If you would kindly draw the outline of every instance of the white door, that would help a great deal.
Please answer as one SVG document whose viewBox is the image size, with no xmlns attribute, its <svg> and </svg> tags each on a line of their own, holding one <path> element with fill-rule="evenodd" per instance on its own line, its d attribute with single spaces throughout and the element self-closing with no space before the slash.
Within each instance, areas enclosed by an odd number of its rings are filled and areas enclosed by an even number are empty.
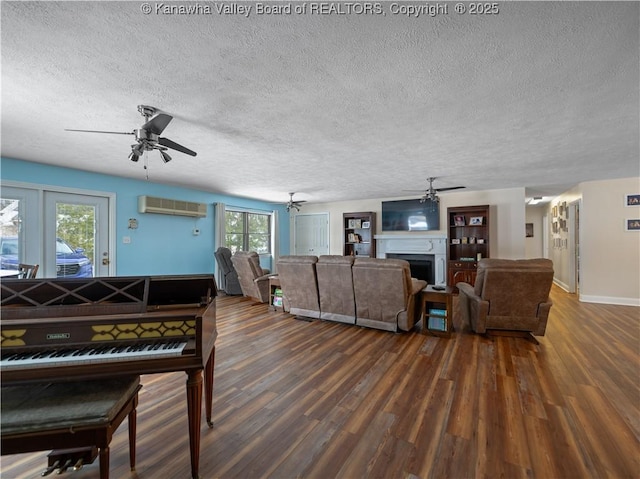
<svg viewBox="0 0 640 479">
<path fill-rule="evenodd" d="M 44 225 L 43 272 L 42 277 L 77 277 L 110 276 L 112 272 L 109 245 L 109 202 L 108 197 L 44 191 Z"/>
<path fill-rule="evenodd" d="M 308 214 L 296 215 L 294 218 L 295 227 L 294 228 L 294 255 L 313 255 L 317 256 L 329 254 L 329 217 L 328 213 L 319 213 L 317 214 Z"/>
<path fill-rule="evenodd" d="M 11 187 L 2 186 L 0 201 L 0 268 L 5 269 L 17 269 L 18 263 L 35 264 L 40 264 L 40 240 L 38 219 L 39 203 L 39 192 L 34 189 Z M 42 276 L 39 272 L 38 277 Z"/>
</svg>

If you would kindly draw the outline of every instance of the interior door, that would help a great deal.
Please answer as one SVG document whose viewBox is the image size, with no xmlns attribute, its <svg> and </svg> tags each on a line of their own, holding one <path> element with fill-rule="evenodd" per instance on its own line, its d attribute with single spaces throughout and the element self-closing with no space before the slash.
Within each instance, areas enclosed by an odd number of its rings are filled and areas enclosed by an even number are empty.
<svg viewBox="0 0 640 479">
<path fill-rule="evenodd" d="M 112 272 L 109 244 L 109 201 L 108 197 L 45 191 L 44 196 L 44 265 L 43 277 L 79 277 L 110 276 Z"/>
<path fill-rule="evenodd" d="M 317 214 L 308 214 L 296 215 L 294 218 L 295 227 L 294 228 L 294 255 L 313 255 L 317 256 L 329 254 L 329 217 L 328 213 L 319 213 Z"/>
</svg>

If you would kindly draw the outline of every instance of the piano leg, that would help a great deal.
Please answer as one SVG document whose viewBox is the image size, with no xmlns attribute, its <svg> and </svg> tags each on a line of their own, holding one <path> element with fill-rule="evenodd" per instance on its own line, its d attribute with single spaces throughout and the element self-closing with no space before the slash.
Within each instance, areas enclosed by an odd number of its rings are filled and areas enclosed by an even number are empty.
<svg viewBox="0 0 640 479">
<path fill-rule="evenodd" d="M 213 429 L 212 414 L 213 385 L 214 377 L 215 353 L 215 347 L 214 347 L 206 364 L 205 369 L 205 394 L 206 420 L 209 427 Z"/>
<path fill-rule="evenodd" d="M 192 479 L 199 479 L 199 463 L 200 441 L 200 428 L 203 386 L 202 371 L 201 369 L 198 370 L 188 370 L 188 378 L 186 383 L 189 430 L 191 465 Z"/>
<path fill-rule="evenodd" d="M 107 446 L 100 448 L 99 455 L 99 469 L 100 479 L 109 479 L 109 471 L 110 453 L 110 449 L 108 445 Z M 58 472 L 59 475 L 62 472 Z"/>
</svg>

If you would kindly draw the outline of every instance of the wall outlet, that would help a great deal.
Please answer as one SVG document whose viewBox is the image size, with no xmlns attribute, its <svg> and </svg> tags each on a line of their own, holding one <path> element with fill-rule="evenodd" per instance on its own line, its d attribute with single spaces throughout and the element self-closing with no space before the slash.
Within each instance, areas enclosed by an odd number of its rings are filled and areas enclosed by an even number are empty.
<svg viewBox="0 0 640 479">
<path fill-rule="evenodd" d="M 194 236 L 198 236 L 200 234 L 200 230 L 198 228 L 194 228 L 192 232 Z"/>
<path fill-rule="evenodd" d="M 131 242 L 131 237 L 127 236 L 123 236 L 122 240 L 123 244 L 130 244 Z"/>
</svg>

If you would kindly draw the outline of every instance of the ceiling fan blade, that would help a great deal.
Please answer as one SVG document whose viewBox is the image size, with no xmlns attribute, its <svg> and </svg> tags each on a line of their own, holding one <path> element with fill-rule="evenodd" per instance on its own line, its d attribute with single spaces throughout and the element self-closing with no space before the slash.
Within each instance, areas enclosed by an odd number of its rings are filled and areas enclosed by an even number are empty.
<svg viewBox="0 0 640 479">
<path fill-rule="evenodd" d="M 453 187 L 437 188 L 434 190 L 438 192 L 454 190 L 458 189 L 462 189 L 467 188 L 464 186 L 457 186 Z"/>
<path fill-rule="evenodd" d="M 80 132 L 98 133 L 107 134 L 115 134 L 128 135 L 132 135 L 135 133 L 133 132 L 121 132 L 105 131 L 89 130 L 69 129 L 65 129 L 65 131 Z"/>
<path fill-rule="evenodd" d="M 158 143 L 163 146 L 195 157 L 197 153 L 179 144 L 174 142 L 168 138 L 160 137 L 158 139 Z"/>
<path fill-rule="evenodd" d="M 159 113 L 154 117 L 142 126 L 142 129 L 146 130 L 156 135 L 160 135 L 171 121 L 173 117 L 167 114 L 163 113 Z"/>
</svg>

